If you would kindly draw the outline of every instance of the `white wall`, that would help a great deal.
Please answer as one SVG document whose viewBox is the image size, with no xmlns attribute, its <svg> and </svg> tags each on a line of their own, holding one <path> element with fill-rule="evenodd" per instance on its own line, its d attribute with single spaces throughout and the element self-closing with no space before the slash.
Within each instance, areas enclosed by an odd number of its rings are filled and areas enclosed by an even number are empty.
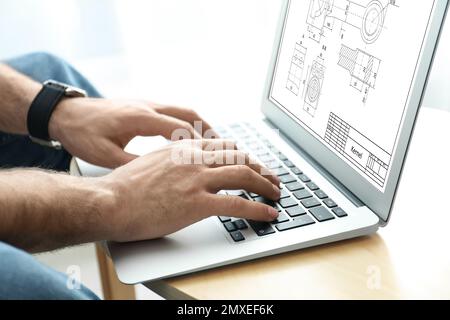
<svg viewBox="0 0 450 320">
<path fill-rule="evenodd" d="M 154 58 L 166 57 L 165 61 L 158 62 L 169 67 L 169 60 L 175 61 L 171 64 L 181 72 L 191 72 L 187 61 L 185 68 L 174 60 L 182 57 L 189 58 L 202 57 L 205 69 L 213 67 L 213 57 L 216 52 L 226 53 L 229 61 L 221 61 L 222 66 L 228 64 L 232 67 L 234 61 L 246 59 L 252 67 L 260 68 L 262 78 L 266 71 L 264 67 L 270 50 L 272 33 L 277 19 L 280 0 L 86 0 L 0 0 L 0 59 L 26 52 L 41 50 L 51 51 L 71 61 L 79 61 L 105 57 L 122 55 L 130 57 L 133 62 L 147 62 Z M 450 91 L 446 88 L 450 74 L 450 64 L 446 61 L 450 54 L 450 24 L 447 24 L 438 54 L 426 99 L 425 105 L 450 110 Z M 239 73 L 245 76 L 245 69 Z M 259 93 L 253 88 L 254 94 Z"/>
<path fill-rule="evenodd" d="M 0 0 L 0 59 L 32 51 L 44 50 L 53 52 L 70 60 L 86 58 L 91 56 L 106 55 L 122 51 L 121 40 L 118 35 L 117 24 L 117 17 L 115 10 L 114 1 L 108 0 L 7 0 Z"/>
</svg>

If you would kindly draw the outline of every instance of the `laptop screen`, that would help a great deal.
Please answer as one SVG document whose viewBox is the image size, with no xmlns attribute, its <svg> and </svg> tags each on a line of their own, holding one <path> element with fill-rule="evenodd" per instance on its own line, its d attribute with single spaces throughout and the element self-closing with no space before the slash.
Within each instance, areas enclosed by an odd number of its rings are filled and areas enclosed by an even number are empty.
<svg viewBox="0 0 450 320">
<path fill-rule="evenodd" d="M 287 113 L 361 175 L 381 191 L 385 191 L 392 161 L 397 145 L 423 44 L 434 6 L 434 0 L 410 1 L 406 0 L 302 0 L 289 2 L 284 28 L 271 87 L 270 100 Z"/>
</svg>

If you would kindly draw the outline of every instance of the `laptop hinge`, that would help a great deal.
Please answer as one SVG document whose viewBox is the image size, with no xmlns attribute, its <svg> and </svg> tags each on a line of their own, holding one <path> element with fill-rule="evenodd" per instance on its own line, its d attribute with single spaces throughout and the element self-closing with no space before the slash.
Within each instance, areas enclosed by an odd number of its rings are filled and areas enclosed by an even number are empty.
<svg viewBox="0 0 450 320">
<path fill-rule="evenodd" d="M 363 207 L 364 203 L 357 197 L 347 188 L 340 182 L 329 172 L 324 168 L 305 151 L 296 143 L 286 135 L 282 131 L 281 129 L 276 127 L 269 119 L 265 118 L 262 120 L 271 128 L 279 130 L 281 138 L 291 147 L 299 154 L 313 167 L 329 181 L 334 186 L 350 201 L 357 207 Z"/>
</svg>

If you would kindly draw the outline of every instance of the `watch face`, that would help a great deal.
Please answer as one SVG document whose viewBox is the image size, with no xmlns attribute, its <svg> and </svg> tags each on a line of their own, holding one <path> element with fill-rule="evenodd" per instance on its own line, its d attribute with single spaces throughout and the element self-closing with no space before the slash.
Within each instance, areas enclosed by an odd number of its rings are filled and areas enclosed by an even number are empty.
<svg viewBox="0 0 450 320">
<path fill-rule="evenodd" d="M 45 86 L 49 86 L 58 88 L 59 89 L 63 89 L 65 92 L 65 96 L 68 97 L 87 97 L 87 94 L 85 90 L 66 84 L 57 81 L 51 80 L 47 80 L 44 84 Z"/>
<path fill-rule="evenodd" d="M 74 87 L 69 86 L 69 87 L 66 88 L 66 92 L 65 93 L 67 97 L 87 97 L 87 92 L 84 90 Z"/>
</svg>

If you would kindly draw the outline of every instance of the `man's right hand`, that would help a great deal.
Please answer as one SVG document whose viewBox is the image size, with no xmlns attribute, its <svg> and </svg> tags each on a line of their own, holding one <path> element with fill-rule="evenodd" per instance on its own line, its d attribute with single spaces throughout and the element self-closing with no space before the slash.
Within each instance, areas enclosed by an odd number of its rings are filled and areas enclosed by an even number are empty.
<svg viewBox="0 0 450 320">
<path fill-rule="evenodd" d="M 235 190 L 242 189 L 259 194 L 271 200 L 278 200 L 280 196 L 279 179 L 271 174 L 262 176 L 269 171 L 250 159 L 247 155 L 236 149 L 233 143 L 221 140 L 184 140 L 170 145 L 148 155 L 135 160 L 99 180 L 100 184 L 112 195 L 108 204 L 105 208 L 106 213 L 105 217 L 108 227 L 109 240 L 121 242 L 135 241 L 159 238 L 173 233 L 211 216 L 227 216 L 264 221 L 274 221 L 278 216 L 278 212 L 269 206 L 237 197 L 216 194 L 221 190 Z"/>
</svg>

